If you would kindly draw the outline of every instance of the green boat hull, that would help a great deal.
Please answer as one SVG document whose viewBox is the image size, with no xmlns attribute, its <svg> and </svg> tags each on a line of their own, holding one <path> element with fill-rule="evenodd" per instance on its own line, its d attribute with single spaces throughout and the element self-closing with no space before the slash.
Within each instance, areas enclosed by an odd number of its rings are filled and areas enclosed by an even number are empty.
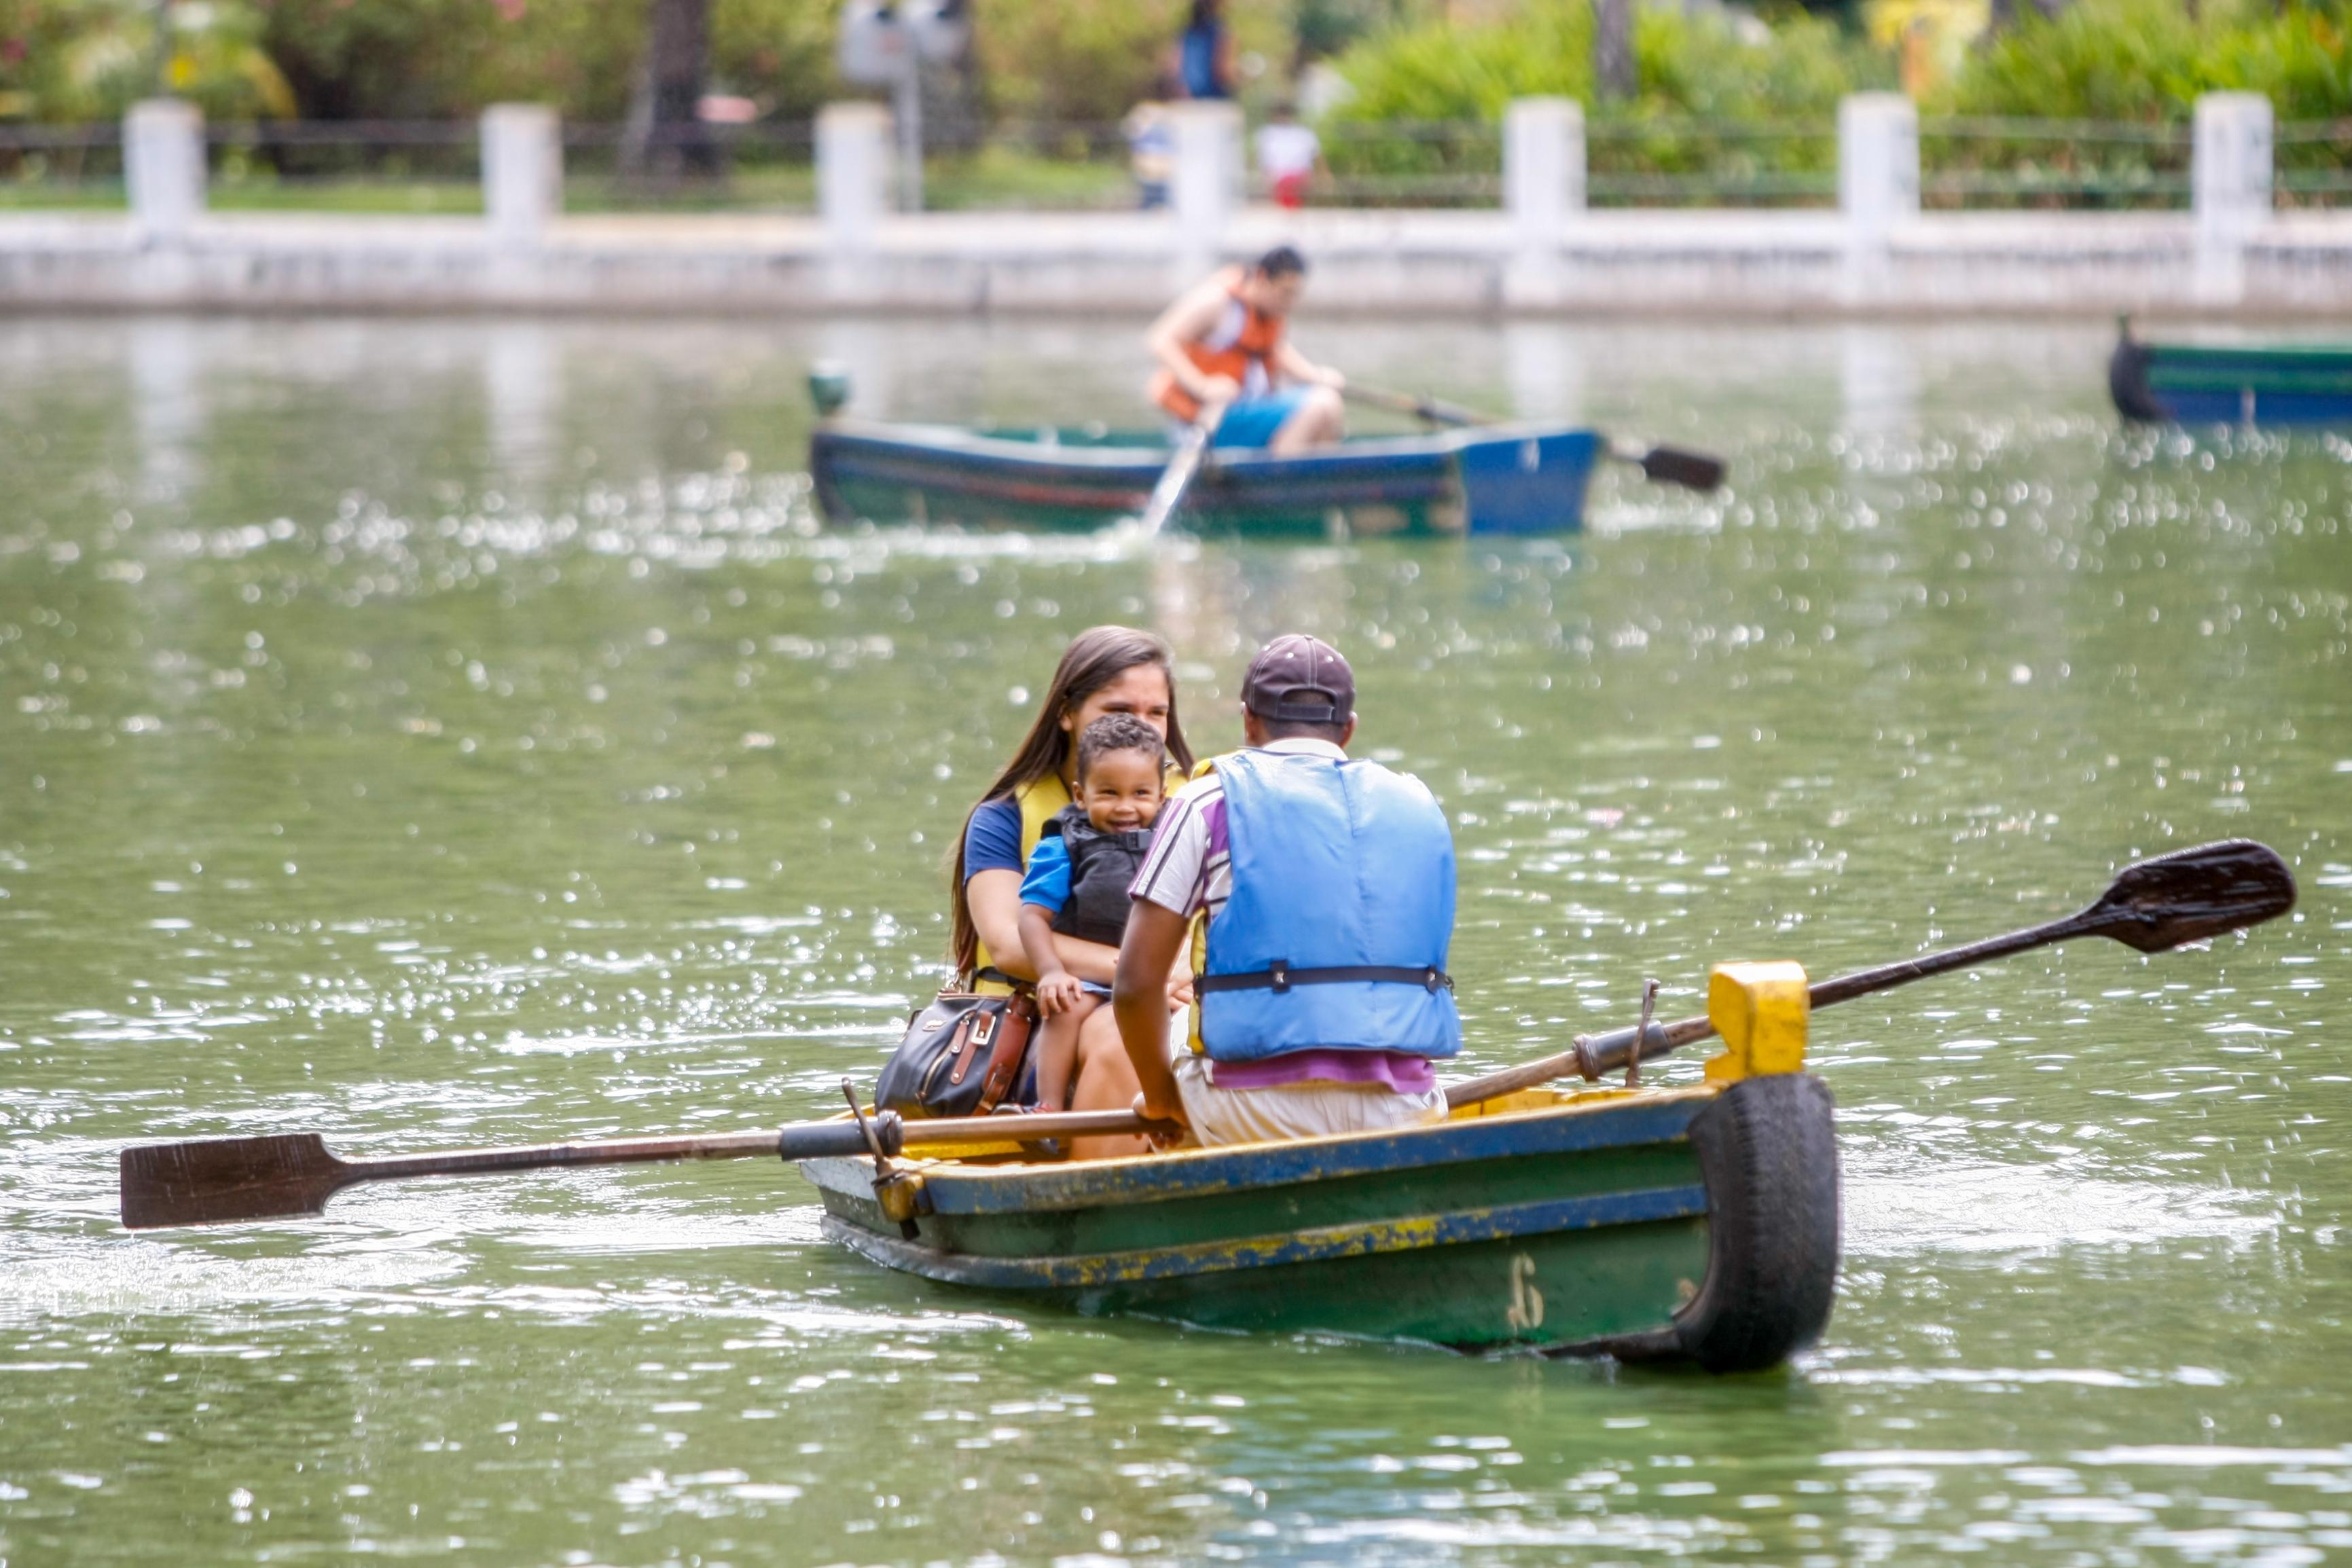
<svg viewBox="0 0 2352 1568">
<path fill-rule="evenodd" d="M 2134 421 L 2190 424 L 2280 425 L 2352 424 L 2352 343 L 2210 346 L 2143 341 L 2133 338 L 2126 323 L 2109 364 L 2110 392 L 2120 413 Z"/>
<path fill-rule="evenodd" d="M 1188 495 L 1179 520 L 1194 531 L 1295 537 L 1491 536 L 1567 532 L 1580 527 L 1591 476 L 1606 445 L 1597 432 L 1561 426 L 1513 426 L 1351 440 L 1282 458 L 1260 449 L 1218 448 Z M 824 420 L 812 435 L 810 463 L 814 498 L 824 518 L 836 525 L 872 522 L 1025 531 L 1097 528 L 1141 513 L 1172 452 L 1162 434 L 1080 428 L 980 431 L 836 419 Z"/>
<path fill-rule="evenodd" d="M 1413 1131 L 1064 1165 L 971 1159 L 903 1162 L 893 1218 L 863 1157 L 803 1162 L 824 1199 L 827 1233 L 874 1261 L 922 1277 L 1084 1312 L 1142 1315 L 1223 1330 L 1328 1333 L 1455 1347 L 1690 1357 L 1721 1369 L 1772 1364 L 1821 1332 L 1836 1270 L 1837 1194 L 1831 1101 L 1817 1079 L 1794 1075 L 1720 1088 L 1519 1097 L 1500 1114 L 1474 1115 Z"/>
</svg>

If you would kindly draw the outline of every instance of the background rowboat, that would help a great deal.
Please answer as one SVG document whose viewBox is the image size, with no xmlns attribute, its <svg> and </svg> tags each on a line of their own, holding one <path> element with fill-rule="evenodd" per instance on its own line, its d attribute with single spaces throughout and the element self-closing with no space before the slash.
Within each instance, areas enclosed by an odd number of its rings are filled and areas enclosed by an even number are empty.
<svg viewBox="0 0 2352 1568">
<path fill-rule="evenodd" d="M 1196 531 L 1323 536 L 1508 534 L 1569 531 L 1580 528 L 1590 476 L 1606 444 L 1596 432 L 1564 426 L 1529 425 L 1446 430 L 1423 434 L 1359 438 L 1297 457 L 1274 457 L 1258 449 L 1218 449 L 1192 486 L 1178 520 Z M 1156 433 L 1066 427 L 979 432 L 957 427 L 891 424 L 835 418 L 822 422 L 812 438 L 810 460 L 818 507 L 828 522 L 933 523 L 980 528 L 1089 529 L 1139 514 L 1171 456 L 1171 442 Z"/>
<path fill-rule="evenodd" d="M 2189 423 L 2294 424 L 2352 423 L 2352 344 L 2211 347 L 2141 341 L 2132 337 L 2126 318 L 2109 366 L 2110 392 L 2119 412 L 2132 421 Z"/>
</svg>

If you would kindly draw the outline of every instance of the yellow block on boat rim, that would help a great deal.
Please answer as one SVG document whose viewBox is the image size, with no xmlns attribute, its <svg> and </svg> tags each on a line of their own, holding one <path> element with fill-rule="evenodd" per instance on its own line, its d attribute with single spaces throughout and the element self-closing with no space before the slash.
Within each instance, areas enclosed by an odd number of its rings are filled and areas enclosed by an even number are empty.
<svg viewBox="0 0 2352 1568">
<path fill-rule="evenodd" d="M 1725 1043 L 1725 1051 L 1706 1062 L 1706 1076 L 1710 1082 L 1731 1082 L 1750 1077 L 1797 1072 L 1803 1071 L 1810 1008 L 1809 982 L 1802 966 L 1790 960 L 1721 964 L 1712 970 L 1708 993 L 1708 1019 Z"/>
</svg>

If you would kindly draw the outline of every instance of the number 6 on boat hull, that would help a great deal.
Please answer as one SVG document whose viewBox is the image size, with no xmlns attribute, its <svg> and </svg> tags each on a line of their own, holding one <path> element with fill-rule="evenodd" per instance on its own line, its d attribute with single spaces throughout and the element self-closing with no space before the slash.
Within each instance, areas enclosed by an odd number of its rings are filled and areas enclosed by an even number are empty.
<svg viewBox="0 0 2352 1568">
<path fill-rule="evenodd" d="M 876 1261 L 929 1278 L 1097 1312 L 1134 1313 L 1222 1328 L 1416 1340 L 1468 1351 L 1516 1348 L 1640 1359 L 1687 1358 L 1717 1372 L 1769 1366 L 1818 1335 L 1827 1320 L 1838 1259 L 1837 1169 L 1831 1094 L 1803 1066 L 1805 977 L 1794 964 L 1719 967 L 1709 1010 L 1727 1046 L 1702 1084 L 1681 1088 L 1528 1090 L 1415 1130 L 1056 1166 L 1019 1163 L 1016 1155 L 921 1161 L 921 1124 L 907 1126 L 908 1162 L 877 1194 L 870 1159 L 829 1157 L 801 1165 L 824 1195 L 829 1234 Z"/>
</svg>

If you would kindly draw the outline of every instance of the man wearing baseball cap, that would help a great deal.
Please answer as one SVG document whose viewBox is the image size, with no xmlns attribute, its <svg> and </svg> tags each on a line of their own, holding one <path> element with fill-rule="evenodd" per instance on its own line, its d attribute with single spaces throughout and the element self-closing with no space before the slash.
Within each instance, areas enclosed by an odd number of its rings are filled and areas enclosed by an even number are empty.
<svg viewBox="0 0 2352 1568">
<path fill-rule="evenodd" d="M 1242 687 L 1245 749 L 1223 757 L 1162 810 L 1150 849 L 1130 890 L 1132 904 L 1117 968 L 1113 1000 L 1123 1043 L 1141 1082 L 1139 1110 L 1187 1124 L 1204 1145 L 1406 1127 L 1442 1119 L 1446 1110 L 1431 1065 L 1459 1051 L 1460 1026 L 1446 966 L 1455 897 L 1454 861 L 1447 819 L 1421 781 L 1345 753 L 1356 727 L 1354 675 L 1336 648 L 1295 633 L 1273 641 L 1253 661 Z M 1165 980 L 1198 915 L 1190 1040 L 1170 1051 Z"/>
</svg>

